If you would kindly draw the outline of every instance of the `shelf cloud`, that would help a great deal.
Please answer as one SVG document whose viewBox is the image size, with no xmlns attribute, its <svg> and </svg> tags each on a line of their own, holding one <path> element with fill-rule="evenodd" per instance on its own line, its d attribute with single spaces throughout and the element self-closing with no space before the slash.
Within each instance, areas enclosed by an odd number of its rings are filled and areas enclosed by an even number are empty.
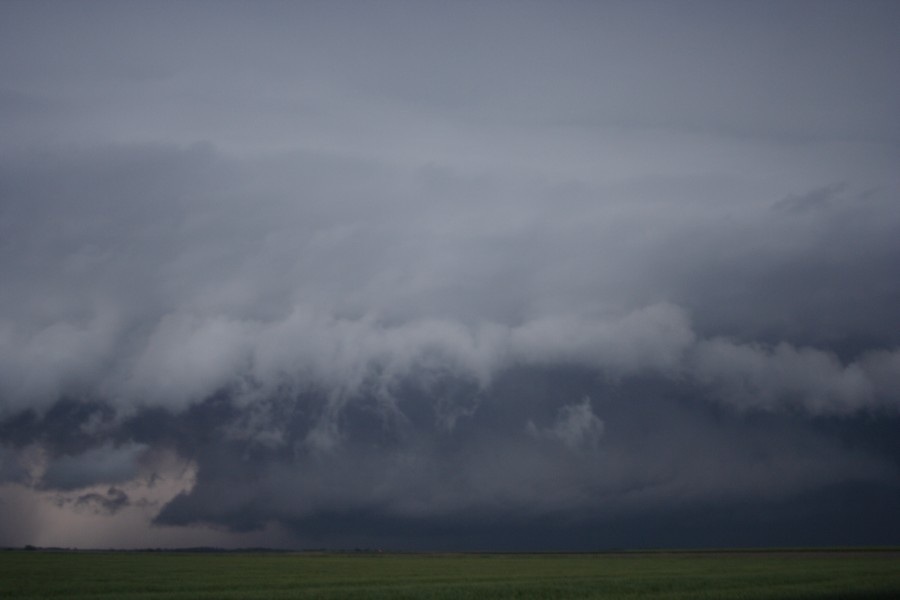
<svg viewBox="0 0 900 600">
<path fill-rule="evenodd" d="M 0 544 L 99 547 L 191 546 L 388 547 L 403 549 L 593 549 L 619 546 L 897 543 L 900 409 L 900 202 L 896 6 L 872 3 L 649 3 L 440 5 L 429 3 L 344 6 L 190 2 L 182 6 L 6 2 L 0 10 L 0 122 L 0 279 Z"/>
</svg>

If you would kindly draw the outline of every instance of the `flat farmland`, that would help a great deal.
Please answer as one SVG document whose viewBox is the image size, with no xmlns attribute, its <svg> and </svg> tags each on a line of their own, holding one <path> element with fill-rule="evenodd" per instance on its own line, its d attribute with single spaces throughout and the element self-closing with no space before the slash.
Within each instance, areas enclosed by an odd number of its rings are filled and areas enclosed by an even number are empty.
<svg viewBox="0 0 900 600">
<path fill-rule="evenodd" d="M 35 599 L 152 599 L 403 598 L 457 599 L 466 598 L 729 599 L 900 599 L 900 553 L 883 551 L 781 552 L 666 552 L 603 554 L 386 554 L 85 552 L 8 551 L 0 553 L 0 598 Z"/>
</svg>

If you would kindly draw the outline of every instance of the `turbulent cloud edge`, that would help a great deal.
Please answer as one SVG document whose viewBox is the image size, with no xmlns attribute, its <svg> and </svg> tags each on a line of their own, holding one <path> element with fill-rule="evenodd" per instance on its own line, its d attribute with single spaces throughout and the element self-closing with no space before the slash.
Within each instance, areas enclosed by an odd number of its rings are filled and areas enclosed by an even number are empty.
<svg viewBox="0 0 900 600">
<path fill-rule="evenodd" d="M 19 331 L 10 323 L 0 323 L 0 386 L 5 399 L 0 414 L 48 407 L 62 397 L 99 399 L 124 411 L 153 406 L 179 411 L 225 390 L 240 403 L 250 403 L 284 388 L 323 390 L 339 405 L 362 393 L 389 396 L 396 385 L 432 372 L 462 378 L 485 390 L 500 371 L 519 366 L 577 365 L 620 377 L 652 373 L 710 387 L 710 397 L 741 410 L 798 410 L 817 415 L 900 410 L 900 350 L 870 351 L 846 363 L 828 351 L 782 343 L 772 346 L 718 337 L 699 338 L 685 310 L 671 303 L 659 303 L 617 317 L 597 318 L 562 316 L 538 318 L 513 327 L 490 322 L 472 326 L 441 319 L 423 319 L 390 325 L 370 315 L 354 318 L 340 317 L 302 305 L 280 320 L 265 321 L 178 313 L 162 316 L 150 332 L 135 341 L 135 333 L 109 317 L 82 323 L 59 322 L 37 331 Z"/>
</svg>

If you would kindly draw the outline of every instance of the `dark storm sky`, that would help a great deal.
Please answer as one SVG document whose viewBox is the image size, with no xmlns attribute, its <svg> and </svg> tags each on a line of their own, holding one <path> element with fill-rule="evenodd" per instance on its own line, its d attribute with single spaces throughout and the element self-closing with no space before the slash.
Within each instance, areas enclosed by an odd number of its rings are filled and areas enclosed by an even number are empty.
<svg viewBox="0 0 900 600">
<path fill-rule="evenodd" d="M 99 547 L 250 545 L 419 549 L 579 549 L 650 546 L 900 543 L 900 77 L 900 6 L 895 2 L 5 2 L 0 9 L 0 543 Z"/>
</svg>

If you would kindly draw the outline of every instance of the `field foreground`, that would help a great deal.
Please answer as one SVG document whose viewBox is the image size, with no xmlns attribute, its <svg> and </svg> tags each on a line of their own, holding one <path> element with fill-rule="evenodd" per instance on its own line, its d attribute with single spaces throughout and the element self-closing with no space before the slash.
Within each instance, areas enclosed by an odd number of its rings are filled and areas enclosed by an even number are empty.
<svg viewBox="0 0 900 600">
<path fill-rule="evenodd" d="M 543 554 L 299 554 L 24 552 L 0 552 L 0 598 L 129 599 L 262 598 L 481 598 L 714 599 L 900 599 L 900 552 L 812 552 L 632 553 L 585 555 Z"/>
</svg>

